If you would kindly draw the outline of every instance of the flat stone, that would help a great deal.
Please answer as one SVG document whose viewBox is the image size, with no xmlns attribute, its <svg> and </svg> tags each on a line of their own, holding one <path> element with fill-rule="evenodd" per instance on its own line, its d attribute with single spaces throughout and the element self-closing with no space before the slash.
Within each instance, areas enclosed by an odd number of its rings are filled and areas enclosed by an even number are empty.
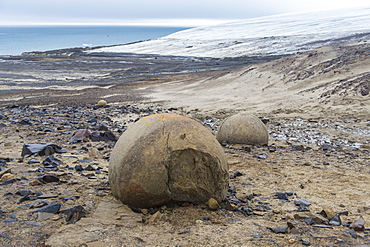
<svg viewBox="0 0 370 247">
<path fill-rule="evenodd" d="M 60 203 L 51 203 L 51 204 L 44 206 L 38 209 L 31 212 L 31 213 L 35 213 L 42 212 L 51 213 L 55 214 L 59 212 L 61 205 Z"/>
<path fill-rule="evenodd" d="M 36 198 L 41 199 L 56 198 L 58 197 L 58 195 L 48 194 L 44 194 L 39 196 Z"/>
<path fill-rule="evenodd" d="M 295 205 L 301 206 L 305 206 L 306 207 L 310 205 L 311 205 L 311 203 L 304 199 L 297 199 L 294 201 Z"/>
<path fill-rule="evenodd" d="M 333 229 L 333 227 L 326 225 L 316 224 L 318 225 L 311 225 L 314 227 L 320 228 L 324 228 Z"/>
<path fill-rule="evenodd" d="M 43 183 L 59 182 L 60 180 L 57 175 L 53 174 L 45 174 L 41 176 L 37 179 L 39 180 Z"/>
<path fill-rule="evenodd" d="M 272 227 L 268 228 L 268 229 L 277 234 L 284 234 L 288 232 L 288 226 L 284 226 L 280 227 Z"/>
<path fill-rule="evenodd" d="M 32 195 L 32 191 L 28 190 L 18 190 L 20 191 L 16 192 L 17 195 L 26 196 L 30 195 L 31 193 Z"/>
</svg>

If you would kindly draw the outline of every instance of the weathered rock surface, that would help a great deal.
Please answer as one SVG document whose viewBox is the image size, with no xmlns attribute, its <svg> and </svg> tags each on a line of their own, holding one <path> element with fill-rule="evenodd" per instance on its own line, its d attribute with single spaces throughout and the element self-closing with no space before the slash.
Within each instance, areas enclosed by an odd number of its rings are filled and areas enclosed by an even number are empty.
<svg viewBox="0 0 370 247">
<path fill-rule="evenodd" d="M 219 142 L 227 142 L 231 144 L 240 144 L 255 145 L 268 144 L 268 133 L 267 129 L 265 125 L 261 120 L 254 116 L 244 112 L 232 116 L 226 119 L 220 126 L 216 137 Z"/>
<path fill-rule="evenodd" d="M 200 203 L 206 203 L 210 197 L 220 201 L 226 197 L 229 179 L 227 162 L 222 148 L 210 131 L 194 120 L 175 114 L 155 114 L 142 119 L 130 127 L 120 138 L 112 152 L 109 167 L 109 180 L 113 195 L 120 199 L 125 204 L 142 208 L 153 207 L 175 201 L 184 201 Z"/>
</svg>

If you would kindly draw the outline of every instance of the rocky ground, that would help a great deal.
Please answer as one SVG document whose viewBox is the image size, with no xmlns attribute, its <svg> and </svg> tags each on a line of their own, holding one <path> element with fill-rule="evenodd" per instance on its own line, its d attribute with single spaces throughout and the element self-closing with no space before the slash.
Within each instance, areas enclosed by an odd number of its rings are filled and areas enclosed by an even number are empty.
<svg viewBox="0 0 370 247">
<path fill-rule="evenodd" d="M 232 71 L 249 73 L 249 62 L 233 60 L 229 65 L 218 61 L 201 71 L 188 71 L 192 62 L 181 60 L 180 71 L 155 75 L 156 71 L 136 79 L 129 79 L 125 61 L 122 57 L 112 57 L 111 65 L 106 63 L 107 58 L 75 58 L 78 64 L 92 63 L 92 67 L 79 65 L 72 69 L 73 61 L 64 58 L 57 67 L 58 59 L 36 54 L 23 57 L 7 58 L 0 63 L 2 83 L 0 125 L 0 178 L 0 246 L 288 246 L 370 246 L 370 194 L 369 190 L 370 170 L 370 120 L 367 114 L 355 114 L 358 109 L 366 113 L 367 94 L 361 95 L 360 91 L 366 88 L 366 82 L 359 80 L 358 96 L 362 103 L 358 108 L 353 107 L 354 113 L 342 112 L 325 116 L 325 112 L 307 113 L 313 108 L 297 111 L 292 114 L 274 109 L 253 112 L 266 123 L 270 136 L 269 146 L 223 145 L 229 163 L 230 183 L 228 195 L 220 208 L 214 211 L 203 205 L 197 205 L 185 202 L 151 209 L 130 208 L 118 202 L 111 196 L 108 181 L 108 160 L 116 139 L 138 119 L 149 114 L 168 112 L 182 114 L 201 122 L 214 133 L 223 119 L 233 113 L 230 109 L 220 111 L 215 101 L 213 113 L 196 107 L 178 107 L 179 103 L 173 104 L 166 98 L 151 100 L 146 95 L 163 83 L 163 91 L 167 82 L 201 78 L 211 78 L 215 80 Z M 304 62 L 298 59 L 309 56 L 302 53 L 295 61 L 302 73 L 297 70 L 291 72 L 285 84 L 297 86 L 304 74 L 311 78 L 317 76 L 314 70 L 304 73 Z M 257 66 L 266 71 L 275 63 L 279 65 L 278 59 L 268 63 L 255 65 L 251 71 L 259 73 Z M 31 144 L 42 144 L 48 148 L 36 154 Z M 176 94 L 179 99 L 186 101 L 189 88 L 182 88 L 184 94 Z M 90 129 L 90 136 L 75 136 L 76 131 Z M 96 104 L 99 99 L 107 99 L 108 106 L 99 108 Z M 293 58 L 283 58 L 286 64 L 293 64 Z M 320 94 L 317 100 L 330 99 Z M 340 61 L 354 54 L 349 52 Z M 149 57 L 150 63 L 155 62 L 155 57 Z M 79 79 L 69 80 L 72 74 Z M 234 99 L 230 96 L 226 96 L 231 103 Z M 198 64 L 192 68 L 205 67 Z M 78 90 L 68 90 L 69 86 Z M 280 104 L 279 109 L 287 106 Z M 70 77 L 64 77 L 68 71 Z M 333 91 L 331 97 L 337 97 Z"/>
<path fill-rule="evenodd" d="M 3 246 L 61 246 L 239 246 L 282 246 L 291 245 L 332 246 L 370 244 L 370 229 L 365 227 L 370 220 L 370 206 L 368 186 L 370 167 L 369 145 L 362 145 L 369 137 L 369 122 L 358 119 L 347 119 L 343 121 L 309 121 L 301 119 L 270 119 L 267 123 L 271 137 L 269 146 L 255 147 L 236 145 L 225 145 L 225 151 L 230 167 L 230 185 L 228 198 L 219 210 L 213 211 L 204 206 L 185 203 L 147 210 L 133 209 L 135 213 L 126 208 L 124 213 L 130 216 L 129 221 L 116 215 L 109 222 L 79 223 L 80 217 L 97 220 L 96 212 L 99 205 L 111 208 L 118 207 L 110 195 L 107 176 L 109 156 L 115 140 L 93 141 L 87 138 L 80 143 L 70 140 L 78 129 L 88 129 L 101 135 L 108 130 L 118 137 L 127 127 L 141 117 L 152 113 L 171 112 L 186 114 L 175 109 L 164 109 L 157 105 L 132 105 L 112 105 L 108 107 L 87 106 L 75 107 L 56 107 L 50 106 L 36 107 L 15 105 L 2 108 L 1 123 L 1 167 L 3 175 L 1 181 L 1 241 Z M 39 143 L 55 143 L 61 150 L 54 154 L 21 156 L 24 144 Z M 221 120 L 197 115 L 197 119 L 215 131 Z M 351 223 L 363 219 L 365 226 L 351 227 Z M 109 218 L 110 209 L 106 209 L 101 218 Z M 56 209 L 49 205 L 60 205 Z"/>
</svg>

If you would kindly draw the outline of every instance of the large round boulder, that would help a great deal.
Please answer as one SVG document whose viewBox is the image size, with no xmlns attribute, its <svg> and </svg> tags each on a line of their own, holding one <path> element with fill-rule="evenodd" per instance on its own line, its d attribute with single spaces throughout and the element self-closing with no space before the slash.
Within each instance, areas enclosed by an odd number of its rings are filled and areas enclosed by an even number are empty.
<svg viewBox="0 0 370 247">
<path fill-rule="evenodd" d="M 162 205 L 167 203 L 184 201 L 198 203 L 206 203 L 211 197 L 220 202 L 225 198 L 227 193 L 229 178 L 227 161 L 222 148 L 210 131 L 199 123 L 188 118 L 175 114 L 155 114 L 143 118 L 129 127 L 118 140 L 111 154 L 109 165 L 109 182 L 113 195 L 126 204 L 141 208 L 147 208 Z"/>
<path fill-rule="evenodd" d="M 223 121 L 218 130 L 216 137 L 219 142 L 226 142 L 232 144 L 238 144 L 257 145 L 268 144 L 268 131 L 264 123 L 258 118 L 253 115 L 243 112 L 232 116 Z"/>
</svg>

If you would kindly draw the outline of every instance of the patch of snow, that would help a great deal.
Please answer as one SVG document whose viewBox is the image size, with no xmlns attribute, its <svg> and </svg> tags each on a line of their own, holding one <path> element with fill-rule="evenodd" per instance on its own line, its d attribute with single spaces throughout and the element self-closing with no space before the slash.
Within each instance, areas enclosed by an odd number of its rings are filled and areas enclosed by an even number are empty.
<svg viewBox="0 0 370 247">
<path fill-rule="evenodd" d="M 370 35 L 370 7 L 363 8 L 301 13 L 294 13 L 255 18 L 242 21 L 210 26 L 200 27 L 177 32 L 167 36 L 153 40 L 131 44 L 103 48 L 90 50 L 89 52 L 112 52 L 167 55 L 182 56 L 205 57 L 214 57 L 218 58 L 227 57 L 292 54 L 298 52 L 312 49 L 329 44 L 343 38 L 350 39 L 357 41 L 361 39 L 369 39 Z"/>
</svg>

